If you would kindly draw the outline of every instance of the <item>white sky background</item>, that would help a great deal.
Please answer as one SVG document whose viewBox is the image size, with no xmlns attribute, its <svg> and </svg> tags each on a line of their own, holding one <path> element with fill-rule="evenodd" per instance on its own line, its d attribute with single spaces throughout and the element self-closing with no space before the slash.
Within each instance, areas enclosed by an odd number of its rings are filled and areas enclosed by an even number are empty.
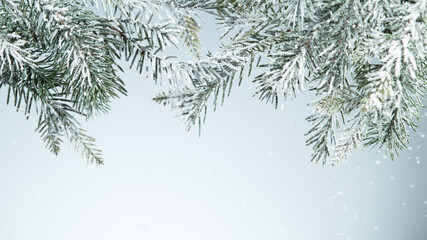
<svg viewBox="0 0 427 240">
<path fill-rule="evenodd" d="M 249 79 L 240 87 L 235 86 L 224 106 L 209 114 L 200 138 L 196 127 L 191 132 L 185 132 L 182 119 L 173 117 L 178 113 L 153 102 L 151 98 L 163 89 L 129 69 L 122 75 L 130 95 L 114 101 L 109 114 L 93 118 L 83 126 L 97 139 L 98 147 L 102 149 L 105 162 L 104 166 L 89 165 L 65 140 L 59 157 L 55 157 L 45 147 L 35 130 L 37 117 L 26 120 L 22 113 L 16 113 L 12 106 L 6 106 L 6 89 L 0 89 L 1 134 L 0 146 L 0 240 L 115 240 L 119 239 L 134 240 L 248 240 L 311 239 L 321 240 L 340 239 L 396 239 L 427 240 L 427 161 L 426 146 L 427 122 L 424 116 L 417 134 L 412 134 L 411 150 L 405 150 L 394 162 L 373 151 L 356 152 L 347 163 L 337 168 L 324 167 L 310 162 L 311 147 L 306 147 L 304 134 L 311 126 L 304 120 L 312 111 L 305 105 L 315 99 L 308 94 L 301 94 L 298 99 L 288 101 L 276 110 L 252 97 L 255 90 Z M 202 36 L 206 47 L 215 46 L 220 32 L 214 31 L 210 18 Z"/>
</svg>

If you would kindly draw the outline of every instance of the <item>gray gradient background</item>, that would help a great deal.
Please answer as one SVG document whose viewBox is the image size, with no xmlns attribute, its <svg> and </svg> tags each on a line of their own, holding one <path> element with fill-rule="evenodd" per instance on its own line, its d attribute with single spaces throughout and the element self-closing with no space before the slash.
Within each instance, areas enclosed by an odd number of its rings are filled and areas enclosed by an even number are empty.
<svg viewBox="0 0 427 240">
<path fill-rule="evenodd" d="M 37 118 L 33 116 L 28 120 L 11 106 L 5 106 L 5 88 L 0 91 L 1 134 L 0 143 L 0 240 L 116 240 L 120 239 L 133 240 L 256 240 L 302 239 L 319 240 L 339 239 L 352 240 L 380 239 L 395 240 L 403 239 L 420 240 L 427 239 L 427 171 L 426 140 L 427 128 L 426 116 L 422 119 L 418 132 L 412 134 L 410 149 L 406 150 L 393 162 L 382 154 L 367 150 L 356 152 L 348 162 L 336 168 L 324 167 L 309 161 L 311 149 L 305 146 L 304 134 L 311 126 L 304 120 L 312 111 L 305 105 L 315 99 L 308 93 L 301 94 L 297 99 L 286 102 L 276 110 L 252 97 L 255 86 L 248 80 L 240 87 L 235 87 L 224 106 L 209 114 L 200 138 L 196 128 L 187 133 L 180 118 L 173 117 L 178 113 L 154 103 L 150 98 L 164 89 L 129 69 L 122 75 L 130 95 L 114 101 L 110 114 L 96 117 L 83 125 L 96 139 L 105 159 L 105 166 L 90 165 L 65 142 L 58 158 L 47 151 L 35 130 Z M 210 19 L 202 35 L 207 50 L 216 47 L 219 32 L 214 30 Z"/>
</svg>

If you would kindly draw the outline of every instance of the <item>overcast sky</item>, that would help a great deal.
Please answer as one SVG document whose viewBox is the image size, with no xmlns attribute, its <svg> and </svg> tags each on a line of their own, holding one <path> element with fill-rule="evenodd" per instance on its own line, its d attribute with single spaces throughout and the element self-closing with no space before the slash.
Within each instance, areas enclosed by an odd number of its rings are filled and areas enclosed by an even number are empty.
<svg viewBox="0 0 427 240">
<path fill-rule="evenodd" d="M 306 93 L 275 108 L 252 97 L 255 90 L 249 79 L 240 87 L 235 86 L 224 106 L 209 114 L 200 137 L 196 128 L 188 132 L 176 112 L 155 103 L 150 99 L 164 88 L 128 69 L 122 76 L 130 95 L 114 101 L 109 114 L 93 118 L 84 124 L 90 135 L 96 137 L 98 146 L 103 150 L 105 166 L 90 165 L 65 141 L 59 156 L 51 155 L 35 131 L 37 118 L 33 116 L 28 120 L 11 106 L 6 106 L 6 89 L 0 89 L 1 137 L 0 146 L 0 239 L 11 240 L 140 240 L 264 240 L 313 239 L 317 240 L 352 239 L 427 240 L 427 155 L 426 148 L 427 120 L 424 114 L 418 132 L 412 134 L 410 149 L 403 151 L 394 162 L 374 150 L 357 152 L 345 163 L 334 169 L 310 162 L 311 147 L 306 147 L 304 133 L 311 127 L 305 120 L 312 110 L 305 105 L 315 99 Z M 209 22 L 202 36 L 206 46 L 215 46 L 220 33 L 213 30 L 213 24 Z"/>
</svg>

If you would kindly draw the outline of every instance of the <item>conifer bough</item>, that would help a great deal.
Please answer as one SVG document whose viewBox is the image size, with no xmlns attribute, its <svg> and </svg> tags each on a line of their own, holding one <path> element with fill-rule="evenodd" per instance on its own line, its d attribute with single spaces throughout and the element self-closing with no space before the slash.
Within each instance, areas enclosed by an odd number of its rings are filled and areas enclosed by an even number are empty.
<svg viewBox="0 0 427 240">
<path fill-rule="evenodd" d="M 99 113 L 108 112 L 111 100 L 127 93 L 124 84 L 117 74 L 121 69 L 117 61 L 124 58 L 136 69 L 158 82 L 167 82 L 170 89 L 154 97 L 155 101 L 181 111 L 188 127 L 204 122 L 208 106 L 222 104 L 234 83 L 250 78 L 253 67 L 259 67 L 264 72 L 253 78 L 258 87 L 255 94 L 260 100 L 270 102 L 276 106 L 281 99 L 294 98 L 303 90 L 313 91 L 318 99 L 312 103 L 313 114 L 307 118 L 313 128 L 307 132 L 307 144 L 313 147 L 312 161 L 335 164 L 347 159 L 352 151 L 363 146 L 383 148 L 393 160 L 399 149 L 406 148 L 410 138 L 409 131 L 416 129 L 427 88 L 427 0 L 322 0 L 318 1 L 296 0 L 150 0 L 146 1 L 128 0 L 108 0 L 104 1 L 86 0 L 71 1 L 61 0 L 0 0 L 0 88 L 7 88 L 7 101 L 27 114 L 35 110 L 39 117 L 37 130 L 52 152 L 58 154 L 63 137 L 68 138 L 90 162 L 103 163 L 100 151 L 95 148 L 93 139 L 80 127 L 76 117 L 81 116 L 88 118 Z M 223 43 L 218 53 L 203 55 L 201 42 L 198 34 L 201 30 L 199 13 L 211 13 L 224 31 Z M 184 45 L 194 54 L 194 62 L 175 61 L 163 53 L 166 48 Z"/>
</svg>

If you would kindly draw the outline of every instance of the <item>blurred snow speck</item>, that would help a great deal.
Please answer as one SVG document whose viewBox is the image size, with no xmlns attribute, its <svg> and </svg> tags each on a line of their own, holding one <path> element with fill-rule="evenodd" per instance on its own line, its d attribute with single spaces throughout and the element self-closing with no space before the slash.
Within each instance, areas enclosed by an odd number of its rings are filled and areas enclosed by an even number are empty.
<svg viewBox="0 0 427 240">
<path fill-rule="evenodd" d="M 378 230 L 379 228 L 379 226 L 373 226 L 373 227 L 374 230 Z"/>
<path fill-rule="evenodd" d="M 347 205 L 343 204 L 341 208 L 342 210 L 342 212 L 347 212 L 348 210 L 348 209 Z"/>
<path fill-rule="evenodd" d="M 358 213 L 359 215 L 358 211 L 354 211 L 353 218 L 353 219 L 357 219 L 358 217 Z"/>
</svg>

